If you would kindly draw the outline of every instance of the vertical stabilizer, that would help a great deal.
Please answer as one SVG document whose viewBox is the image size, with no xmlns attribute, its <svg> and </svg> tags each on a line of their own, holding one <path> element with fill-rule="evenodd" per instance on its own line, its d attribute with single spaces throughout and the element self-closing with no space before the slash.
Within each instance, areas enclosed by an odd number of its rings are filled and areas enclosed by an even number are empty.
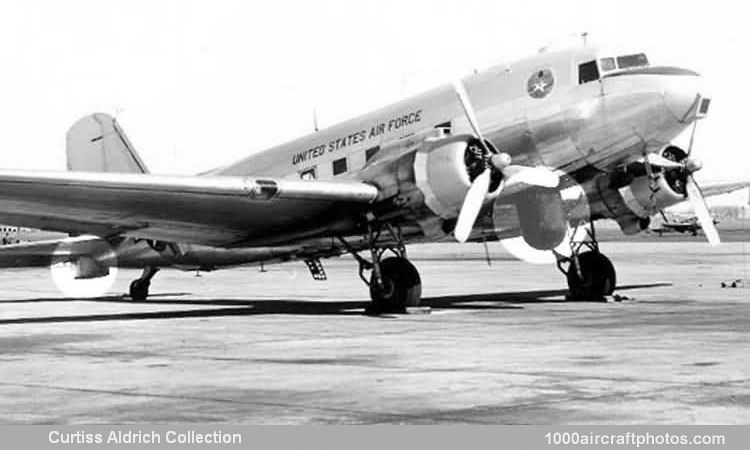
<svg viewBox="0 0 750 450">
<path fill-rule="evenodd" d="M 66 153 L 68 170 L 73 171 L 108 172 L 129 173 L 148 173 L 146 166 L 114 118 L 104 113 L 96 113 L 83 117 L 70 127 L 66 136 Z"/>
</svg>

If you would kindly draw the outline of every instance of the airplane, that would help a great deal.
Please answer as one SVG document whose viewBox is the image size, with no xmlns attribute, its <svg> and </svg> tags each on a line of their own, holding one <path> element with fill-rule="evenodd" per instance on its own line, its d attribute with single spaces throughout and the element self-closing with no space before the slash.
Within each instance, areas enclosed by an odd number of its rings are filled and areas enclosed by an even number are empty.
<svg viewBox="0 0 750 450">
<path fill-rule="evenodd" d="M 24 242 L 31 242 L 54 239 L 59 239 L 65 236 L 64 234 L 55 232 L 47 232 L 40 230 L 22 227 L 2 225 L 0 225 L 0 246 L 6 245 L 17 244 Z"/>
<path fill-rule="evenodd" d="M 686 233 L 696 236 L 701 227 L 700 223 L 697 217 L 693 215 L 686 215 L 682 204 L 677 204 L 659 212 L 661 219 L 658 225 L 649 229 L 649 231 L 657 233 L 661 236 L 665 233 L 673 232 Z M 750 181 L 725 181 L 723 182 L 714 182 L 704 184 L 701 188 L 701 192 L 704 198 L 706 198 L 731 193 L 746 188 L 750 185 Z M 720 224 L 714 216 L 712 208 L 708 208 L 712 212 L 711 219 L 714 225 Z"/>
<path fill-rule="evenodd" d="M 409 261 L 405 245 L 428 242 L 521 241 L 519 256 L 538 250 L 553 256 L 574 298 L 597 299 L 614 293 L 617 276 L 612 262 L 600 250 L 593 225 L 599 219 L 614 219 L 626 235 L 647 230 L 651 214 L 689 199 L 711 245 L 720 241 L 693 174 L 703 166 L 691 151 L 671 144 L 676 137 L 707 115 L 711 99 L 701 89 L 701 76 L 688 68 L 652 65 L 644 52 L 616 52 L 588 44 L 542 51 L 512 63 L 494 66 L 377 110 L 194 176 L 152 175 L 116 120 L 102 112 L 86 116 L 72 126 L 66 137 L 67 171 L 0 170 L 0 222 L 68 233 L 68 239 L 7 246 L 0 249 L 0 267 L 39 266 L 63 262 L 71 266 L 74 279 L 104 278 L 112 267 L 140 268 L 143 273 L 129 285 L 132 300 L 146 300 L 152 278 L 162 268 L 208 271 L 232 266 L 304 261 L 315 279 L 326 279 L 321 259 L 349 253 L 358 261 L 360 277 L 369 290 L 373 312 L 396 312 L 420 305 L 422 286 L 418 269 Z M 573 239 L 582 225 L 590 227 L 584 240 Z"/>
<path fill-rule="evenodd" d="M 697 217 L 693 216 L 684 218 L 678 217 L 669 218 L 663 210 L 661 213 L 662 220 L 659 226 L 650 228 L 650 231 L 657 233 L 660 237 L 665 233 L 675 232 L 682 233 L 688 233 L 693 236 L 697 236 L 698 231 L 701 227 Z M 716 225 L 720 222 L 712 217 L 713 224 Z"/>
<path fill-rule="evenodd" d="M 0 245 L 5 245 L 15 243 L 20 243 L 20 239 L 19 237 L 20 231 L 20 227 L 13 227 L 2 225 L 0 225 L 0 233 L 2 233 L 2 237 L 0 240 Z"/>
</svg>

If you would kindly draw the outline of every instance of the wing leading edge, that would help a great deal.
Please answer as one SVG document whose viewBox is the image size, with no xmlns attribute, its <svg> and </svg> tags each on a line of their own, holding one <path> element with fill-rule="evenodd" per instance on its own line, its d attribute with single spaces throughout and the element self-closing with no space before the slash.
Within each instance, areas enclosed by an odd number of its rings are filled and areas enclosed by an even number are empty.
<svg viewBox="0 0 750 450">
<path fill-rule="evenodd" d="M 141 174 L 82 172 L 0 171 L 0 223 L 16 224 L 60 231 L 103 235 L 125 233 L 144 238 L 189 242 L 210 245 L 228 245 L 247 238 L 256 238 L 295 228 L 301 229 L 321 218 L 336 205 L 351 206 L 371 203 L 378 197 L 378 189 L 370 184 L 348 181 L 312 181 L 249 177 L 217 176 L 168 176 Z"/>
</svg>

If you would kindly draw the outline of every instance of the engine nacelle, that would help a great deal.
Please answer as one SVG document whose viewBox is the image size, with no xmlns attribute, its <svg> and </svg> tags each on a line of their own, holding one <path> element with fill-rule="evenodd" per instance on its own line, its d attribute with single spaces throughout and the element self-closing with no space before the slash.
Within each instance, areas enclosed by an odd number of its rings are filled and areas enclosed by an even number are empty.
<svg viewBox="0 0 750 450">
<path fill-rule="evenodd" d="M 489 240 L 522 237 L 527 244 L 533 248 L 540 250 L 549 250 L 555 248 L 564 241 L 568 228 L 568 220 L 563 200 L 558 190 L 538 187 L 530 187 L 510 197 L 499 199 L 495 201 L 489 214 L 480 216 L 474 228 L 481 230 L 485 239 Z"/>
<path fill-rule="evenodd" d="M 443 219 L 453 219 L 457 217 L 473 180 L 486 169 L 486 156 L 482 147 L 476 139 L 471 136 L 457 136 L 451 138 L 435 141 L 434 145 L 419 150 L 415 155 L 414 164 L 415 183 L 424 196 L 424 203 L 434 214 Z M 485 236 L 507 237 L 506 233 L 521 234 L 529 245 L 535 248 L 545 250 L 555 248 L 564 239 L 567 229 L 567 219 L 558 189 L 536 188 L 526 188 L 517 193 L 503 199 L 503 204 L 493 204 L 493 211 L 490 216 L 484 215 L 479 217 L 474 229 L 481 230 Z M 493 172 L 489 189 L 491 197 L 498 190 L 503 176 L 498 172 Z M 508 211 L 507 205 L 513 209 Z"/>
<path fill-rule="evenodd" d="M 528 188 L 517 194 L 515 203 L 518 214 L 522 236 L 527 243 L 536 249 L 545 250 L 556 248 L 565 238 L 568 226 L 568 222 L 560 192 L 556 189 L 535 187 Z"/>
<path fill-rule="evenodd" d="M 586 221 L 607 218 L 616 220 L 625 234 L 634 234 L 648 227 L 650 217 L 663 209 L 686 200 L 686 172 L 681 168 L 662 169 L 656 166 L 652 167 L 655 176 L 652 178 L 647 174 L 643 163 L 635 163 L 614 174 L 603 175 L 586 182 L 581 187 L 586 196 L 568 201 L 575 207 L 568 208 L 572 219 Z M 661 155 L 671 160 L 679 162 L 686 158 L 685 152 L 677 147 L 669 146 L 661 151 Z"/>
</svg>

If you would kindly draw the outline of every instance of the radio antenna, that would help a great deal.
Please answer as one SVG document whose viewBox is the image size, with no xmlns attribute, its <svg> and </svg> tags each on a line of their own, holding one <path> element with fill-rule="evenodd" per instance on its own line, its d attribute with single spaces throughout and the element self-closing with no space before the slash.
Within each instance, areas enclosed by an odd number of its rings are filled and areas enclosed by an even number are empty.
<svg viewBox="0 0 750 450">
<path fill-rule="evenodd" d="M 318 120 L 317 108 L 315 107 L 314 106 L 312 112 L 313 115 L 313 119 L 314 131 L 317 132 L 319 131 Z"/>
</svg>

